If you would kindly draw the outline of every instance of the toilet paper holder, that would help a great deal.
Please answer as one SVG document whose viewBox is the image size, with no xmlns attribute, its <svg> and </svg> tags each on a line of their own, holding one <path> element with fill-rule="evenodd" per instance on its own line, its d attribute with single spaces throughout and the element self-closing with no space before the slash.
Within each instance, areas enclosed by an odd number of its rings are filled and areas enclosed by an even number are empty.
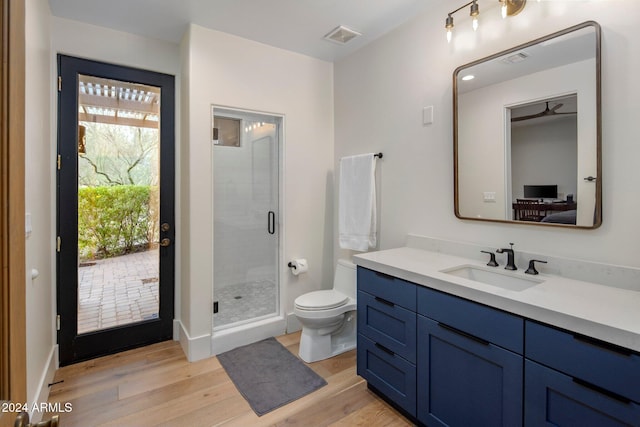
<svg viewBox="0 0 640 427">
<path fill-rule="evenodd" d="M 296 259 L 291 261 L 287 264 L 288 266 L 291 270 L 293 274 L 297 276 L 298 275 L 302 273 L 304 273 L 308 271 L 308 267 L 307 260 L 305 259 Z"/>
</svg>

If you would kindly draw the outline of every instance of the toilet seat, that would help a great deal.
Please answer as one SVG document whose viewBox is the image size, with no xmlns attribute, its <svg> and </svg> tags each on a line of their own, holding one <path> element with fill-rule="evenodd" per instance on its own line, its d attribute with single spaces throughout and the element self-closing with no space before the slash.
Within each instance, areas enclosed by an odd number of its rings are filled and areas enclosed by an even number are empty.
<svg viewBox="0 0 640 427">
<path fill-rule="evenodd" d="M 330 310 L 344 305 L 348 302 L 349 297 L 340 292 L 333 290 L 322 290 L 320 291 L 315 291 L 304 294 L 295 299 L 294 303 L 296 308 L 300 310 Z"/>
</svg>

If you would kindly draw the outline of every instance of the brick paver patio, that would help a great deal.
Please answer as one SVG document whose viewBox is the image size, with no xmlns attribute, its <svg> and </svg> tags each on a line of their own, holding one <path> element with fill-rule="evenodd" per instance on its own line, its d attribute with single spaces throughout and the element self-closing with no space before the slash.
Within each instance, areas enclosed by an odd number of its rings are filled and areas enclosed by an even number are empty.
<svg viewBox="0 0 640 427">
<path fill-rule="evenodd" d="M 158 249 L 84 263 L 79 267 L 78 333 L 84 333 L 100 329 L 112 327 L 154 318 L 158 315 L 159 294 L 158 290 L 159 266 Z"/>
</svg>

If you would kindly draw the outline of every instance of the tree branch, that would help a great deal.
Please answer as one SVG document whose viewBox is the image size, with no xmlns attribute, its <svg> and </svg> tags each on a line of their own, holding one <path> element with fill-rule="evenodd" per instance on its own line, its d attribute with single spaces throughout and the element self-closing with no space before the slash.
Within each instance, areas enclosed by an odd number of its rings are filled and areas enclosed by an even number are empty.
<svg viewBox="0 0 640 427">
<path fill-rule="evenodd" d="M 112 180 L 110 176 L 106 173 L 99 170 L 98 171 L 98 166 L 89 158 L 85 156 L 81 156 L 81 158 L 85 159 L 92 167 L 94 170 L 96 174 L 104 176 L 108 182 L 109 183 L 113 185 L 123 185 L 123 183 L 121 182 Z"/>
</svg>

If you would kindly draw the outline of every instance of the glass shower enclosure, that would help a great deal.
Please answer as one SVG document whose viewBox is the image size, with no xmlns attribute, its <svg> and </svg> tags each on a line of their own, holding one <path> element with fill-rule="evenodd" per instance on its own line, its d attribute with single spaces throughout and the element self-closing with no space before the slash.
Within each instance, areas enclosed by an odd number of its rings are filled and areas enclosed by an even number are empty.
<svg viewBox="0 0 640 427">
<path fill-rule="evenodd" d="M 279 311 L 279 157 L 281 117 L 260 113 L 213 107 L 214 227 L 214 303 L 213 326 L 214 332 L 278 315 Z"/>
</svg>

